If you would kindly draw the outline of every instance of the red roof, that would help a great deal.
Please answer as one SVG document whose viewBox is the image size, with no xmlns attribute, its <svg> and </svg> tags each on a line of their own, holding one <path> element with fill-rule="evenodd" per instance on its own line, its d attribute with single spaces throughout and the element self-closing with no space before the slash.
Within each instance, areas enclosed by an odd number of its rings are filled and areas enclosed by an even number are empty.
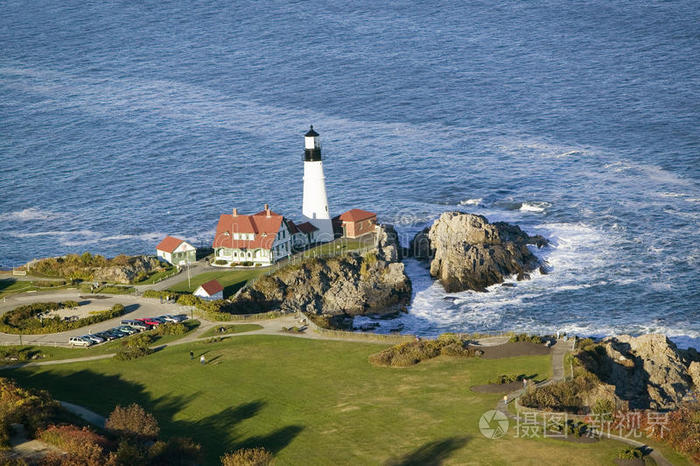
<svg viewBox="0 0 700 466">
<path fill-rule="evenodd" d="M 297 226 L 297 229 L 303 233 L 304 233 L 308 234 L 318 230 L 318 228 L 313 225 L 313 224 L 309 222 L 305 222 Z"/>
<path fill-rule="evenodd" d="M 157 245 L 156 249 L 166 252 L 171 253 L 184 241 L 180 239 L 175 237 L 167 236 Z"/>
<path fill-rule="evenodd" d="M 217 225 L 216 235 L 213 244 L 214 248 L 221 247 L 241 249 L 271 249 L 276 236 L 280 229 L 284 217 L 269 210 L 269 217 L 267 211 L 264 210 L 252 215 L 240 215 L 222 214 Z M 254 240 L 233 239 L 233 233 L 254 233 Z"/>
<path fill-rule="evenodd" d="M 211 296 L 221 291 L 223 291 L 223 286 L 215 279 L 212 280 L 207 282 L 200 285 L 203 290 L 210 296 Z"/>
<path fill-rule="evenodd" d="M 352 209 L 340 215 L 338 218 L 344 222 L 356 222 L 372 218 L 372 216 L 376 218 L 376 214 L 371 212 L 359 209 Z"/>
</svg>

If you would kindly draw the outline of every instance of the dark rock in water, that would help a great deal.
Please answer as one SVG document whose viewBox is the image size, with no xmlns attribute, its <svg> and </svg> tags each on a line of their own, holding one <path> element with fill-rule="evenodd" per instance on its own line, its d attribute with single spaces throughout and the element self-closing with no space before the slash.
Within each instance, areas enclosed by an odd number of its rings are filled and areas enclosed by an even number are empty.
<svg viewBox="0 0 700 466">
<path fill-rule="evenodd" d="M 451 301 L 453 302 L 459 299 L 458 297 L 452 296 L 446 296 L 442 299 L 446 301 Z"/>
<path fill-rule="evenodd" d="M 501 285 L 502 287 L 506 287 L 515 288 L 516 286 L 516 284 L 512 283 L 502 283 Z"/>
<path fill-rule="evenodd" d="M 502 222 L 489 223 L 485 217 L 461 212 L 445 212 L 429 227 L 416 235 L 411 243 L 409 252 L 417 258 L 430 261 L 430 274 L 439 280 L 447 292 L 456 292 L 469 289 L 484 292 L 488 286 L 503 282 L 506 276 L 516 275 L 519 280 L 530 279 L 529 272 L 538 268 L 543 264 L 535 257 L 526 245 L 546 246 L 549 242 L 542 236 L 530 236 L 517 226 Z"/>
</svg>

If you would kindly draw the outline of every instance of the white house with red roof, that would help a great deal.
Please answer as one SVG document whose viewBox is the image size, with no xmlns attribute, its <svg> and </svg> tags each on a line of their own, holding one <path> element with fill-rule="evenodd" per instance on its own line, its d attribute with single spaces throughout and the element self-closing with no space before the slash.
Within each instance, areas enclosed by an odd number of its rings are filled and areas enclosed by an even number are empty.
<svg viewBox="0 0 700 466">
<path fill-rule="evenodd" d="M 316 243 L 319 241 L 317 237 L 319 229 L 310 222 L 305 222 L 297 225 L 292 220 L 287 220 L 287 225 L 292 236 L 292 244 L 295 249 L 302 249 L 307 247 L 312 244 Z"/>
<path fill-rule="evenodd" d="M 180 266 L 189 263 L 194 263 L 196 260 L 196 248 L 184 240 L 171 236 L 167 236 L 156 246 L 157 256 L 173 265 Z"/>
<path fill-rule="evenodd" d="M 213 244 L 215 259 L 212 265 L 221 266 L 261 266 L 270 265 L 279 260 L 290 255 L 292 251 L 292 236 L 286 219 L 281 215 L 271 211 L 266 203 L 264 210 L 252 215 L 243 215 L 238 213 L 237 209 L 233 209 L 232 214 L 222 214 L 219 220 Z"/>
<path fill-rule="evenodd" d="M 223 299 L 223 286 L 215 279 L 214 279 L 201 285 L 194 291 L 194 295 L 206 300 L 210 300 Z"/>
</svg>

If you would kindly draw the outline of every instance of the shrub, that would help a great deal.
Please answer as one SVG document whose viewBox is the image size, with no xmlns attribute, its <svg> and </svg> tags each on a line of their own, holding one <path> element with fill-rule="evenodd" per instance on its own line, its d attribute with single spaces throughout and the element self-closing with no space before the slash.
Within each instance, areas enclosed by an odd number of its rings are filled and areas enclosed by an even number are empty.
<svg viewBox="0 0 700 466">
<path fill-rule="evenodd" d="M 607 398 L 601 398 L 597 399 L 592 409 L 592 413 L 598 416 L 602 420 L 609 421 L 613 419 L 613 414 L 615 410 L 615 401 L 611 399 Z"/>
<path fill-rule="evenodd" d="M 73 425 L 63 425 L 59 426 L 51 425 L 37 435 L 39 439 L 56 446 L 67 452 L 72 453 L 81 445 L 85 443 L 90 443 L 105 448 L 109 443 L 106 438 L 94 432 L 86 427 L 80 428 Z"/>
<path fill-rule="evenodd" d="M 273 455 L 262 447 L 259 448 L 241 449 L 228 453 L 221 458 L 221 462 L 222 466 L 267 466 L 273 464 Z"/>
<path fill-rule="evenodd" d="M 44 319 L 39 319 L 38 316 L 46 312 L 53 311 L 66 307 L 75 302 L 58 303 L 50 302 L 48 303 L 36 303 L 20 306 L 5 313 L 0 319 L 0 331 L 7 333 L 20 334 L 28 333 L 33 334 L 41 334 L 61 332 L 97 323 L 117 317 L 124 313 L 124 306 L 120 304 L 115 304 L 110 310 L 97 312 L 88 317 L 72 321 L 65 321 L 60 318 L 56 317 Z"/>
<path fill-rule="evenodd" d="M 180 296 L 179 296 L 177 300 L 177 303 L 183 306 L 196 306 L 200 304 L 202 300 L 198 297 L 190 294 L 184 294 Z"/>
<path fill-rule="evenodd" d="M 117 406 L 106 421 L 105 428 L 124 438 L 149 439 L 156 439 L 160 430 L 157 421 L 152 414 L 148 413 L 138 404 L 134 403 L 127 407 Z"/>
<path fill-rule="evenodd" d="M 582 394 L 593 389 L 599 382 L 596 376 L 584 370 L 580 370 L 574 378 L 557 382 L 537 388 L 530 386 L 520 399 L 522 405 L 528 407 L 539 409 L 558 411 L 564 411 L 572 413 L 584 413 L 587 409 L 581 397 Z"/>
<path fill-rule="evenodd" d="M 457 357 L 472 357 L 476 355 L 476 350 L 465 346 L 467 341 L 450 337 L 445 337 L 434 340 L 422 340 L 403 343 L 393 346 L 382 351 L 369 356 L 369 362 L 375 365 L 384 366 L 401 367 L 405 367 L 417 364 L 422 361 L 434 358 L 441 355 Z"/>
<path fill-rule="evenodd" d="M 513 343 L 518 342 L 528 342 L 536 344 L 544 344 L 546 341 L 546 337 L 542 337 L 537 335 L 529 335 L 524 333 L 522 334 L 517 334 L 510 337 L 509 342 Z"/>
<path fill-rule="evenodd" d="M 182 323 L 165 323 L 160 325 L 152 331 L 152 334 L 157 336 L 176 335 L 183 335 L 188 332 L 188 327 Z"/>
<path fill-rule="evenodd" d="M 57 412 L 59 406 L 46 391 L 30 390 L 19 387 L 12 379 L 0 378 L 0 446 L 8 447 L 10 432 L 10 424 L 15 423 L 24 424 L 30 436 L 34 436 L 40 430 L 46 427 L 49 421 Z"/>
<path fill-rule="evenodd" d="M 224 265 L 228 264 L 228 260 L 218 259 L 214 261 L 214 264 L 219 265 Z"/>
<path fill-rule="evenodd" d="M 166 442 L 162 441 L 157 441 L 149 448 L 148 452 L 149 464 L 154 465 L 165 465 L 169 466 L 180 465 L 189 465 L 201 463 L 202 451 L 202 446 L 187 438 L 172 438 Z"/>
<path fill-rule="evenodd" d="M 146 356 L 152 353 L 153 351 L 150 347 L 154 340 L 154 336 L 150 333 L 142 333 L 133 335 L 122 341 L 122 346 L 115 355 L 115 359 L 124 361 L 131 360 Z"/>
<path fill-rule="evenodd" d="M 628 460 L 639 459 L 643 458 L 644 454 L 640 448 L 633 447 L 631 446 L 627 446 L 618 451 L 617 456 L 618 459 L 623 459 Z"/>
<path fill-rule="evenodd" d="M 507 384 L 515 382 L 522 381 L 525 377 L 523 374 L 515 376 L 511 375 L 501 375 L 489 381 L 489 384 Z"/>
</svg>

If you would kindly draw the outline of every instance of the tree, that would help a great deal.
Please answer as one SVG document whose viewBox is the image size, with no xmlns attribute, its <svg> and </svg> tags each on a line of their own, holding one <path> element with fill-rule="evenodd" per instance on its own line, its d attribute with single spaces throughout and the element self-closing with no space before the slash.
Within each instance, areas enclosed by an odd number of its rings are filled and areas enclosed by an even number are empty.
<svg viewBox="0 0 700 466">
<path fill-rule="evenodd" d="M 273 455 L 262 447 L 258 448 L 246 449 L 241 449 L 228 453 L 221 458 L 221 462 L 222 466 L 267 466 L 273 464 Z"/>
</svg>

